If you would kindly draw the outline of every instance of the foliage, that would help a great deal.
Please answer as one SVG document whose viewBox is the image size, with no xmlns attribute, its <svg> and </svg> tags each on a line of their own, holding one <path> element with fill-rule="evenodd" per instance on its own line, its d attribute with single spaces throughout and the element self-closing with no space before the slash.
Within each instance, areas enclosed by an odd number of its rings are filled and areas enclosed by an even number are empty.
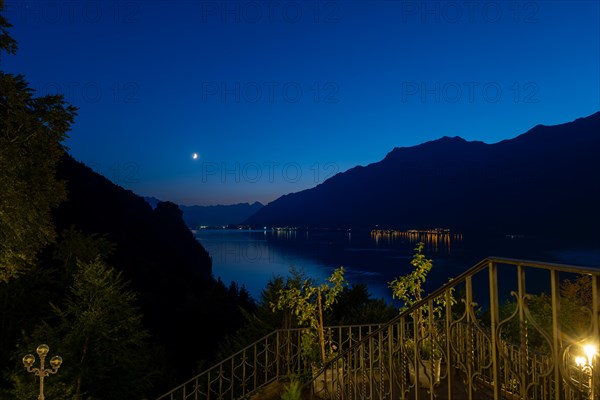
<svg viewBox="0 0 600 400">
<path fill-rule="evenodd" d="M 24 342 L 35 346 L 53 334 L 57 343 L 67 339 L 68 321 L 85 321 L 86 308 L 76 309 L 74 303 L 65 304 L 65 299 L 75 296 L 69 291 L 80 271 L 77 262 L 94 263 L 98 255 L 124 274 L 139 294 L 139 304 L 143 307 L 145 328 L 152 332 L 152 345 L 130 359 L 137 359 L 136 370 L 141 371 L 152 363 L 144 361 L 148 353 L 164 352 L 156 365 L 165 365 L 165 372 L 154 381 L 157 392 L 173 386 L 191 375 L 193 367 L 201 358 L 213 362 L 216 348 L 224 337 L 238 329 L 243 321 L 242 312 L 252 311 L 253 304 L 245 289 L 227 287 L 212 277 L 210 256 L 184 224 L 175 205 L 163 204 L 153 210 L 142 198 L 112 183 L 66 154 L 63 144 L 77 111 L 60 96 L 37 96 L 23 77 L 0 72 L 0 372 L 0 388 L 16 385 L 14 377 L 7 376 L 11 355 L 22 331 L 32 334 Z M 9 35 L 9 25 L 2 12 L 4 1 L 0 0 L 0 54 L 16 53 L 16 43 Z M 123 384 L 128 375 L 117 369 L 109 373 L 116 378 L 99 389 L 108 391 L 120 384 L 127 394 L 131 387 L 145 387 L 133 379 Z M 72 358 L 69 354 L 77 351 L 76 347 L 61 352 L 68 357 L 55 383 L 67 382 Z M 85 375 L 82 379 L 80 392 L 96 390 L 95 386 L 86 389 Z M 19 368 L 23 351 L 14 356 Z M 107 363 L 108 355 L 93 355 Z M 86 237 L 71 224 L 87 233 L 98 232 Z M 23 374 L 20 381 L 27 383 L 31 379 Z M 118 245 L 117 251 L 105 238 Z M 106 377 L 98 376 L 98 386 Z M 3 393 L 0 398 L 14 398 Z M 58 345 L 47 340 L 53 349 Z"/>
<path fill-rule="evenodd" d="M 281 400 L 300 400 L 302 397 L 302 384 L 300 380 L 296 378 L 292 378 L 289 384 L 285 388 L 284 392 L 282 393 Z"/>
<path fill-rule="evenodd" d="M 403 301 L 403 305 L 400 309 L 400 312 L 404 312 L 422 300 L 424 291 L 423 286 L 432 267 L 432 260 L 426 258 L 423 253 L 424 243 L 420 242 L 415 249 L 415 253 L 411 262 L 414 269 L 408 274 L 398 277 L 389 283 L 389 287 L 392 289 L 393 297 Z M 413 313 L 413 317 L 418 329 L 420 336 L 423 340 L 418 341 L 421 347 L 419 353 L 423 358 L 430 357 L 441 357 L 441 352 L 439 348 L 440 335 L 435 324 L 430 325 L 426 316 L 433 315 L 440 317 L 443 315 L 443 308 L 446 303 L 445 296 L 441 298 L 435 299 L 433 309 L 429 309 L 429 305 L 422 305 Z M 411 351 L 410 347 L 411 343 L 407 342 L 407 351 Z M 413 340 L 412 345 L 412 350 L 414 355 L 415 344 Z M 453 296 L 451 296 L 451 306 L 455 303 Z M 428 335 L 426 338 L 426 331 Z"/>
<path fill-rule="evenodd" d="M 120 274 L 98 259 L 89 263 L 80 263 L 64 307 L 53 306 L 54 314 L 52 319 L 39 325 L 20 347 L 15 358 L 31 352 L 40 343 L 49 343 L 52 354 L 62 355 L 64 362 L 58 375 L 52 377 L 48 384 L 50 391 L 52 385 L 58 386 L 63 385 L 63 389 L 73 393 L 73 399 L 126 399 L 143 397 L 149 389 L 151 381 L 153 364 L 150 358 L 152 351 L 148 345 L 149 334 L 142 328 L 141 315 L 135 306 L 137 296 L 128 289 Z M 22 384 L 25 378 L 22 366 L 17 366 L 17 373 L 12 375 L 12 379 L 15 384 L 14 395 L 23 390 Z"/>
<path fill-rule="evenodd" d="M 273 276 L 262 291 L 254 312 L 244 312 L 245 324 L 233 335 L 228 336 L 219 349 L 218 359 L 224 359 L 277 329 L 289 329 L 298 327 L 298 322 L 290 309 L 279 309 L 273 310 L 272 304 L 277 304 L 280 291 L 286 287 L 300 287 L 306 277 L 292 268 L 292 273 L 285 279 L 279 275 Z M 373 299 L 365 284 L 357 284 L 350 286 L 345 286 L 330 310 L 324 310 L 324 321 L 326 326 L 377 323 L 390 321 L 396 314 L 396 310 L 381 299 Z M 319 359 L 318 349 L 314 350 L 312 359 Z"/>
<path fill-rule="evenodd" d="M 387 284 L 392 290 L 393 297 L 403 301 L 403 305 L 400 309 L 400 313 L 406 310 L 422 300 L 422 295 L 424 291 L 423 286 L 426 280 L 428 274 L 432 267 L 432 260 L 426 258 L 423 253 L 424 243 L 417 243 L 416 252 L 411 261 L 411 265 L 415 268 L 410 273 L 396 278 Z"/>
<path fill-rule="evenodd" d="M 572 281 L 567 279 L 561 283 L 560 292 L 562 298 L 570 299 L 574 304 L 583 307 L 588 307 L 593 303 L 592 282 L 592 275 L 583 275 Z"/>
<path fill-rule="evenodd" d="M 429 338 L 425 338 L 420 342 L 419 351 L 419 357 L 424 360 L 436 359 L 440 359 L 442 356 L 442 352 L 438 344 Z M 414 339 L 408 339 L 405 341 L 404 348 L 406 349 L 408 358 L 411 360 L 414 358 L 415 352 L 416 347 Z"/>
<path fill-rule="evenodd" d="M 365 324 L 384 323 L 392 319 L 397 315 L 397 311 L 393 306 L 388 304 L 382 299 L 373 299 L 369 293 L 367 285 L 363 283 L 359 283 L 344 288 L 337 301 L 332 308 L 330 315 L 326 319 L 327 325 L 342 325 Z"/>
<path fill-rule="evenodd" d="M 283 277 L 279 276 L 274 276 L 267 284 L 261 293 L 258 304 L 254 310 L 248 310 L 242 309 L 242 314 L 244 318 L 243 324 L 235 333 L 230 335 L 221 343 L 217 355 L 217 359 L 222 360 L 228 357 L 272 332 L 276 329 L 281 328 L 285 329 L 293 327 L 293 320 L 289 311 L 283 310 L 273 312 L 271 308 L 271 304 L 277 301 L 279 291 L 285 286 Z"/>
<path fill-rule="evenodd" d="M 55 172 L 56 166 L 64 152 L 61 142 L 66 138 L 76 114 L 76 108 L 66 103 L 62 95 L 48 95 L 37 98 L 22 75 L 0 73 L 0 172 L 0 254 L 0 281 L 5 283 L 16 277 L 27 268 L 34 265 L 39 251 L 55 239 L 55 232 L 52 220 L 51 210 L 67 198 L 64 182 L 56 180 Z M 0 14 L 0 52 L 5 51 L 13 55 L 16 50 L 16 44 L 6 31 L 10 26 L 4 17 Z M 3 6 L 3 1 L 0 5 L 0 11 Z"/>
<path fill-rule="evenodd" d="M 71 275 L 75 272 L 78 262 L 91 262 L 100 257 L 103 261 L 107 261 L 115 253 L 116 245 L 107 239 L 107 235 L 93 234 L 87 235 L 73 225 L 60 232 L 59 239 L 54 252 L 54 258 L 61 263 L 67 275 Z"/>
<path fill-rule="evenodd" d="M 104 261 L 111 253 L 115 246 L 103 236 L 97 235 L 86 235 L 73 226 L 60 233 L 58 242 L 53 250 L 45 252 L 39 262 L 22 275 L 21 279 L 16 279 L 0 286 L 0 360 L 8 360 L 21 331 L 31 332 L 40 320 L 44 319 L 53 312 L 51 304 L 60 304 L 73 283 L 73 276 L 77 269 L 77 261 L 87 263 L 92 262 L 99 257 Z M 7 364 L 0 362 L 0 370 Z"/>
<path fill-rule="evenodd" d="M 288 285 L 279 291 L 277 302 L 270 303 L 272 311 L 283 310 L 290 310 L 297 319 L 299 325 L 310 328 L 302 333 L 302 348 L 304 357 L 312 362 L 320 361 L 325 364 L 326 358 L 323 312 L 332 308 L 347 283 L 344 277 L 344 268 L 340 267 L 334 271 L 324 284 L 316 285 L 311 279 L 302 279 L 299 285 Z M 298 273 L 292 269 L 292 276 L 300 277 Z"/>
<path fill-rule="evenodd" d="M 1 13 L 0 16 L 0 58 L 4 50 L 9 54 L 15 54 L 17 50 L 17 44 L 15 40 L 9 35 L 8 30 L 12 26 L 6 19 Z M 0 0 L 0 11 L 4 10 L 4 0 Z"/>
<path fill-rule="evenodd" d="M 28 400 L 37 399 L 39 394 L 39 381 L 31 373 L 29 377 L 21 374 L 14 374 L 10 377 L 14 388 L 7 394 L 11 399 L 18 400 Z M 56 400 L 91 400 L 91 398 L 77 398 L 75 395 L 75 388 L 73 384 L 66 383 L 56 378 L 60 375 L 54 375 L 45 379 L 44 388 L 44 393 L 46 398 Z M 59 369 L 59 374 L 62 374 L 62 369 Z"/>
<path fill-rule="evenodd" d="M 25 273 L 22 278 L 12 280 L 8 283 L 0 284 L 0 373 L 0 388 L 7 387 L 13 383 L 11 377 L 6 375 L 8 368 L 12 368 L 14 364 L 11 360 L 16 343 L 21 336 L 21 332 L 31 332 L 42 318 L 46 318 L 51 312 L 50 301 L 59 301 L 61 293 L 55 271 L 51 269 L 35 266 Z M 12 395 L 4 395 L 0 389 L 0 399 L 11 399 Z M 24 357 L 24 353 L 19 356 Z"/>
<path fill-rule="evenodd" d="M 591 334 L 592 281 L 590 276 L 585 275 L 579 277 L 572 281 L 567 279 L 560 283 L 560 297 L 559 320 L 563 337 L 570 342 L 576 342 L 584 339 Z M 518 317 L 516 300 L 508 301 L 500 307 L 499 314 L 501 322 L 515 316 L 503 324 L 501 333 L 504 340 L 513 344 L 520 343 L 526 333 L 527 347 L 541 353 L 547 353 L 550 349 L 550 345 L 540 332 L 532 326 L 532 321 L 527 320 L 522 324 Z M 552 297 L 545 293 L 536 295 L 527 295 L 526 306 L 534 322 L 549 336 L 552 332 Z M 485 317 L 489 319 L 489 315 Z"/>
</svg>

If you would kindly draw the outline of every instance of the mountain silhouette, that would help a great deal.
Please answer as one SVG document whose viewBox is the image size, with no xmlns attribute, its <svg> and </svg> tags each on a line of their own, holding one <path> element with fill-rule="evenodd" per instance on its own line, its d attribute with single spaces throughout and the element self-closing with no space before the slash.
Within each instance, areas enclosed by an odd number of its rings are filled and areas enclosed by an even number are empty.
<svg viewBox="0 0 600 400">
<path fill-rule="evenodd" d="M 252 204 L 246 203 L 241 203 L 230 205 L 218 205 L 204 206 L 194 205 L 190 206 L 182 205 L 178 205 L 183 213 L 182 217 L 187 226 L 192 229 L 196 229 L 200 226 L 210 226 L 214 227 L 219 226 L 234 225 L 238 225 L 257 212 L 264 205 L 258 202 Z M 143 197 L 154 209 L 161 200 L 154 197 Z"/>
<path fill-rule="evenodd" d="M 600 163 L 597 158 L 600 147 L 600 111 L 588 117 L 555 126 L 538 125 L 520 136 L 493 144 L 465 140 L 459 137 L 446 137 L 411 147 L 394 148 L 383 160 L 364 167 L 358 166 L 336 175 L 314 188 L 282 196 L 261 209 L 244 223 L 251 225 L 344 228 L 372 228 L 376 226 L 404 229 L 450 228 L 462 232 L 552 234 L 571 234 L 575 231 L 585 234 L 597 233 L 600 225 Z"/>
</svg>

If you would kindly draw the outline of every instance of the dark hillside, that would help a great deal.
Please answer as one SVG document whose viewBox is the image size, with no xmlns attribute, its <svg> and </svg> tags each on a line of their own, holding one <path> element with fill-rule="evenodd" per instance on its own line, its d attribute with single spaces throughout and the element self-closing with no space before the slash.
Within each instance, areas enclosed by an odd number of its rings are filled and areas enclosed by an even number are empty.
<svg viewBox="0 0 600 400">
<path fill-rule="evenodd" d="M 58 231 L 73 225 L 87 234 L 98 233 L 107 235 L 108 239 L 117 245 L 115 255 L 111 262 L 131 283 L 131 287 L 139 293 L 140 305 L 145 318 L 145 323 L 155 342 L 163 346 L 168 358 L 166 368 L 176 372 L 173 378 L 178 382 L 189 377 L 200 360 L 210 360 L 214 355 L 217 343 L 228 333 L 238 327 L 241 322 L 240 306 L 249 307 L 248 302 L 240 301 L 237 285 L 229 288 L 212 277 L 210 256 L 189 230 L 182 219 L 182 213 L 175 204 L 167 202 L 159 203 L 154 210 L 143 198 L 112 183 L 86 166 L 66 155 L 59 168 L 58 177 L 68 182 L 69 199 L 54 213 Z"/>
</svg>

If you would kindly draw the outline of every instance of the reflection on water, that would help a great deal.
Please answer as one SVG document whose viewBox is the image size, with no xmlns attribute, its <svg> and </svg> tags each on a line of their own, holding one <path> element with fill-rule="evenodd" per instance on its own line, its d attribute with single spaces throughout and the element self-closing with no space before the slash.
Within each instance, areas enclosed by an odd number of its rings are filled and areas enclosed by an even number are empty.
<svg viewBox="0 0 600 400">
<path fill-rule="evenodd" d="M 597 245 L 581 249 L 568 246 L 561 242 L 523 237 L 519 238 L 472 236 L 466 236 L 443 229 L 416 231 L 377 231 L 269 229 L 265 230 L 199 230 L 195 235 L 209 253 L 213 261 L 213 274 L 227 283 L 234 281 L 246 287 L 254 298 L 258 298 L 263 288 L 274 275 L 287 276 L 291 265 L 302 270 L 309 276 L 321 282 L 336 268 L 343 265 L 346 269 L 346 277 L 351 284 L 366 283 L 374 297 L 391 301 L 391 294 L 387 283 L 399 275 L 405 274 L 411 269 L 410 262 L 417 242 L 425 242 L 425 255 L 433 260 L 433 268 L 426 283 L 426 290 L 436 289 L 450 278 L 455 277 L 486 257 L 493 256 L 594 266 L 598 266 L 600 252 Z"/>
<path fill-rule="evenodd" d="M 415 244 L 422 242 L 425 244 L 425 251 L 437 254 L 443 254 L 450 255 L 453 242 L 462 241 L 462 234 L 458 233 L 452 233 L 450 229 L 437 228 L 428 230 L 408 230 L 404 231 L 396 230 L 387 230 L 375 229 L 371 231 L 371 236 L 377 246 L 382 241 L 389 244 L 399 241 Z"/>
<path fill-rule="evenodd" d="M 297 229 L 285 228 L 275 228 L 269 231 L 270 232 L 274 232 L 276 235 L 277 239 L 281 239 L 288 240 L 290 239 L 295 240 L 297 236 Z M 266 238 L 268 230 L 264 230 L 263 232 L 265 236 Z M 308 231 L 306 231 L 306 234 L 308 234 Z"/>
<path fill-rule="evenodd" d="M 323 266 L 311 260 L 309 253 L 300 247 L 295 246 L 299 232 L 293 231 L 284 231 L 222 230 L 199 230 L 195 235 L 209 253 L 213 263 L 213 273 L 215 277 L 221 277 L 226 284 L 233 281 L 245 286 L 254 298 L 258 298 L 262 290 L 270 279 L 275 275 L 287 276 L 290 266 L 301 268 L 310 276 L 319 279 L 326 276 Z"/>
<path fill-rule="evenodd" d="M 426 255 L 437 258 L 437 264 L 441 266 L 461 240 L 461 236 L 445 230 L 417 231 L 386 231 L 312 230 L 280 229 L 263 230 L 198 230 L 196 236 L 210 254 L 213 262 L 213 272 L 216 277 L 221 277 L 225 283 L 235 281 L 245 286 L 254 297 L 258 298 L 263 288 L 274 275 L 286 276 L 291 266 L 301 269 L 309 276 L 317 280 L 324 280 L 336 267 L 345 266 L 346 276 L 351 284 L 366 283 L 373 296 L 391 300 L 387 283 L 409 266 L 416 242 L 422 241 L 426 243 Z M 447 274 L 439 273 L 443 282 L 448 278 Z"/>
</svg>

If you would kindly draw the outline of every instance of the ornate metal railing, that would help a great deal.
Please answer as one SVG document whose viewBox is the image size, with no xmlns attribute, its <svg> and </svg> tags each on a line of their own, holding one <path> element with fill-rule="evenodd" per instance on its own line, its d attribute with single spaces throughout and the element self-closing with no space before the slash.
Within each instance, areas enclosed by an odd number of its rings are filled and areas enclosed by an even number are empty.
<svg viewBox="0 0 600 400">
<path fill-rule="evenodd" d="M 600 400 L 600 357 L 598 353 L 600 338 L 600 270 L 581 267 L 498 258 L 489 258 L 477 264 L 386 324 L 327 328 L 327 337 L 338 345 L 338 353 L 322 368 L 312 373 L 312 368 L 304 362 L 300 354 L 301 330 L 278 330 L 242 350 L 163 396 L 159 400 L 247 399 L 259 389 L 287 375 L 314 374 L 305 388 L 312 398 L 333 399 L 483 399 Z M 563 282 L 586 276 L 567 291 Z"/>
<path fill-rule="evenodd" d="M 313 397 L 328 399 L 417 399 L 421 398 L 474 399 L 600 399 L 600 383 L 598 347 L 600 339 L 600 270 L 579 267 L 490 257 L 476 265 L 331 360 L 310 383 Z M 583 276 L 587 276 L 568 292 L 565 286 L 561 296 L 561 282 Z M 531 285 L 526 287 L 526 275 Z"/>
<path fill-rule="evenodd" d="M 301 355 L 301 335 L 302 329 L 290 329 L 288 330 L 277 330 L 250 345 L 160 397 L 158 400 L 174 400 L 237 399 L 246 397 L 282 377 L 297 375 L 306 375 L 311 373 L 311 366 L 305 363 Z M 325 334 L 329 341 L 335 343 L 339 352 L 351 347 L 376 330 L 382 325 L 372 325 L 359 325 L 328 327 Z"/>
</svg>

